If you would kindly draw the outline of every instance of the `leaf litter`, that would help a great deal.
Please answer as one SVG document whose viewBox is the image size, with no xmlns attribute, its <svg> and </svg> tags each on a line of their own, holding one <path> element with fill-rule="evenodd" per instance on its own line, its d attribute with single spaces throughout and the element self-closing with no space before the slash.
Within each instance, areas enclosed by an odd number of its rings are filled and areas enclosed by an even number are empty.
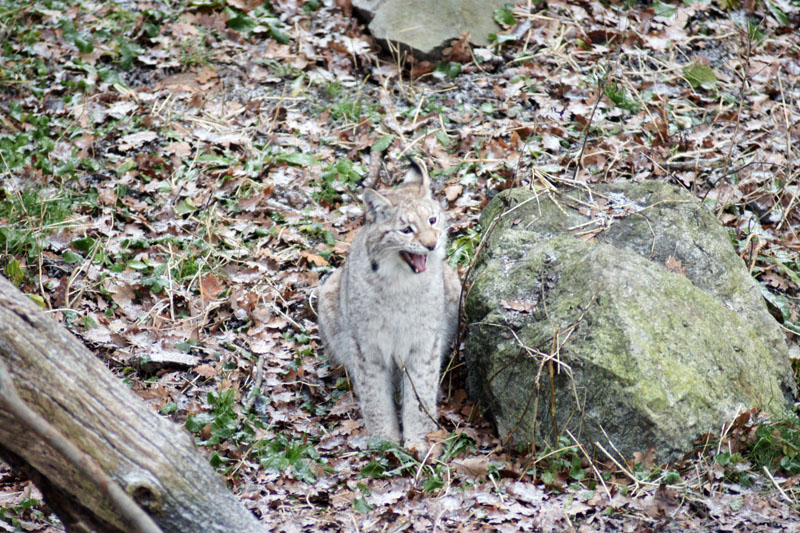
<svg viewBox="0 0 800 533">
<path fill-rule="evenodd" d="M 495 16 L 505 26 L 491 47 L 470 49 L 467 36 L 449 45 L 442 67 L 380 53 L 345 1 L 193 2 L 180 9 L 164 2 L 0 2 L 5 33 L 0 139 L 3 179 L 0 191 L 0 239 L 4 272 L 87 344 L 154 409 L 190 430 L 211 462 L 243 502 L 274 530 L 485 530 L 513 531 L 698 530 L 776 531 L 797 528 L 797 467 L 784 461 L 765 475 L 738 453 L 759 440 L 755 412 L 706 439 L 683 463 L 661 468 L 646 453 L 614 461 L 570 445 L 533 454 L 504 448 L 464 391 L 460 365 L 445 374 L 439 417 L 446 428 L 443 458 L 433 462 L 367 439 L 344 372 L 326 358 L 317 336 L 313 292 L 321 277 L 341 263 L 360 221 L 359 190 L 369 179 L 390 185 L 410 152 L 426 159 L 451 222 L 451 260 L 463 275 L 478 245 L 476 224 L 481 209 L 498 190 L 513 186 L 661 179 L 692 190 L 720 218 L 794 344 L 798 325 L 798 138 L 800 134 L 800 64 L 797 39 L 800 9 L 792 2 L 732 4 L 707 2 L 628 7 L 594 1 L 522 3 Z M 5 518 L 31 530 L 61 530 L 32 485 L 3 467 L 0 477 Z M 532 302 L 503 302 L 510 311 L 527 313 Z M 679 261 L 665 266 L 682 273 Z"/>
</svg>

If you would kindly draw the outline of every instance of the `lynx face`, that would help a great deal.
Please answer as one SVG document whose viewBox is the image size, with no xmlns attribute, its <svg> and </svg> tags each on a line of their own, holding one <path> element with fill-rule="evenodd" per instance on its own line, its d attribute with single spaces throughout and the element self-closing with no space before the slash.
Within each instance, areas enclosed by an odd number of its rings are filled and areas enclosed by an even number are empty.
<svg viewBox="0 0 800 533">
<path fill-rule="evenodd" d="M 367 244 L 371 256 L 377 259 L 390 259 L 394 256 L 398 262 L 402 261 L 413 275 L 426 272 L 428 256 L 434 254 L 439 258 L 444 256 L 444 239 L 442 235 L 446 225 L 441 207 L 432 197 L 427 176 L 416 169 L 412 169 L 406 174 L 403 184 L 394 191 L 378 192 L 371 190 L 365 190 L 364 199 L 367 209 L 367 224 L 372 226 Z M 377 260 L 373 265 L 373 271 L 378 269 Z"/>
</svg>

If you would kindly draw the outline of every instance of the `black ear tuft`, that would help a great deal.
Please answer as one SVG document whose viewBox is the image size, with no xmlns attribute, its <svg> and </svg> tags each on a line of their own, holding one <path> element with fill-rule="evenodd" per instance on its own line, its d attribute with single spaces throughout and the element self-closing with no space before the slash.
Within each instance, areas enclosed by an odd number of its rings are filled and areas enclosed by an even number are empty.
<svg viewBox="0 0 800 533">
<path fill-rule="evenodd" d="M 421 162 L 408 158 L 410 165 L 403 179 L 403 185 L 417 186 L 419 189 L 419 197 L 425 197 L 431 195 L 430 181 L 427 170 Z"/>
</svg>

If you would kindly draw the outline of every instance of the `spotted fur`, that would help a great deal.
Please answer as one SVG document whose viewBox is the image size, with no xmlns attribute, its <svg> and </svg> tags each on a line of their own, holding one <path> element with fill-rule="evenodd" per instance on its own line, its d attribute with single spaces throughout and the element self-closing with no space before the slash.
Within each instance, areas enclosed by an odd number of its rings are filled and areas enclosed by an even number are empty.
<svg viewBox="0 0 800 533">
<path fill-rule="evenodd" d="M 367 432 L 397 442 L 411 448 L 428 449 L 424 436 L 436 428 L 436 406 L 441 360 L 451 344 L 457 325 L 457 302 L 461 286 L 456 274 L 445 262 L 446 234 L 445 215 L 439 203 L 432 197 L 427 173 L 413 166 L 397 189 L 381 191 L 366 190 L 363 196 L 366 212 L 366 223 L 353 240 L 346 263 L 327 279 L 319 290 L 319 331 L 328 352 L 335 360 L 346 366 L 355 386 Z M 394 393 L 397 389 L 401 392 L 402 404 L 399 421 L 395 410 Z"/>
</svg>

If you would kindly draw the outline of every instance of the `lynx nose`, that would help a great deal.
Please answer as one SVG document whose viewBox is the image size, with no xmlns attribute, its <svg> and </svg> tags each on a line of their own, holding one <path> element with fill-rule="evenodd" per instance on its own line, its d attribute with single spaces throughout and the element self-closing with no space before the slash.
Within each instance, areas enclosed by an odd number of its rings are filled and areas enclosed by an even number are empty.
<svg viewBox="0 0 800 533">
<path fill-rule="evenodd" d="M 434 231 L 427 231 L 423 232 L 419 235 L 419 242 L 426 248 L 431 251 L 435 249 L 437 242 L 437 237 Z"/>
</svg>

